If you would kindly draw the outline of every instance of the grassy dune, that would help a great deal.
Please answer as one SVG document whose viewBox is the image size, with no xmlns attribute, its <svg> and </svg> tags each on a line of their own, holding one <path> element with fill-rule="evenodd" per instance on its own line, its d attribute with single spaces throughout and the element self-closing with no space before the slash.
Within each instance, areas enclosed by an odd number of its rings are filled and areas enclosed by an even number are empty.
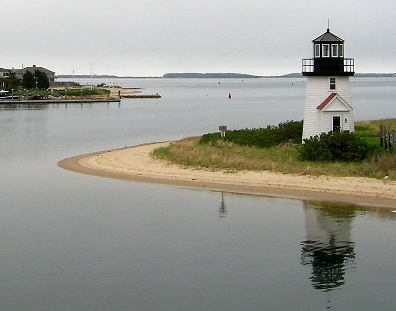
<svg viewBox="0 0 396 311">
<path fill-rule="evenodd" d="M 182 140 L 172 143 L 169 147 L 156 149 L 152 154 L 154 157 L 168 161 L 172 163 L 187 167 L 194 167 L 198 169 L 215 170 L 224 170 L 232 172 L 242 170 L 252 170 L 256 171 L 267 170 L 276 172 L 296 174 L 323 175 L 384 178 L 387 174 L 392 180 L 396 180 L 396 153 L 385 153 L 362 162 L 345 163 L 343 162 L 304 162 L 298 160 L 298 146 L 279 146 L 268 148 L 249 147 L 241 146 L 226 142 L 224 144 L 220 141 L 212 145 L 203 145 L 198 143 L 200 138 L 196 137 Z M 387 120 L 366 121 L 356 122 L 356 132 L 361 136 L 366 138 L 370 143 L 379 145 L 379 125 L 383 124 L 392 129 L 396 129 L 396 119 L 389 119 Z"/>
</svg>

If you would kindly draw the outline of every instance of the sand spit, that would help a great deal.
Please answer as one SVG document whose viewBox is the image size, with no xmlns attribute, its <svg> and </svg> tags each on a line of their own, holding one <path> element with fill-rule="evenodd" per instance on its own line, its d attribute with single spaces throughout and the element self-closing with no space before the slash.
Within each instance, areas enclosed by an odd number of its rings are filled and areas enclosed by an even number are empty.
<svg viewBox="0 0 396 311">
<path fill-rule="evenodd" d="M 78 156 L 62 160 L 57 164 L 64 169 L 86 174 L 104 177 L 136 181 L 157 183 L 174 185 L 182 187 L 208 189 L 218 191 L 262 195 L 273 197 L 284 197 L 315 201 L 339 202 L 367 206 L 388 207 L 392 208 L 396 207 L 396 181 L 384 181 L 368 178 L 293 175 L 261 171 L 262 172 L 246 171 L 236 172 L 218 171 L 184 168 L 155 159 L 150 156 L 150 152 L 156 148 L 167 146 L 170 142 L 148 144 Z"/>
</svg>

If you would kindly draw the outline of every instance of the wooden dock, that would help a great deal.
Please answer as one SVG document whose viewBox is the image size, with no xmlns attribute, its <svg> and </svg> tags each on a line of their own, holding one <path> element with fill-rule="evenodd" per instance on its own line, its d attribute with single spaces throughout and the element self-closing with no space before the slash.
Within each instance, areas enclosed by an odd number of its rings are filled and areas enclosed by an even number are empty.
<svg viewBox="0 0 396 311">
<path fill-rule="evenodd" d="M 147 94 L 121 94 L 120 97 L 123 98 L 161 98 L 161 95 L 157 94 L 151 94 L 153 95 Z"/>
<path fill-rule="evenodd" d="M 53 99 L 31 100 L 0 100 L 0 105 L 25 104 L 33 104 L 31 105 L 37 104 L 41 105 L 46 104 L 62 104 L 77 103 L 81 104 L 82 103 L 104 103 L 115 102 L 119 103 L 121 100 L 117 98 L 101 99 L 86 99 L 82 98 L 84 99 Z"/>
<path fill-rule="evenodd" d="M 72 104 L 95 103 L 106 103 L 115 102 L 120 103 L 122 98 L 134 98 L 138 99 L 149 98 L 161 98 L 161 95 L 157 94 L 121 94 L 116 97 L 104 98 L 73 98 L 67 99 L 69 98 L 55 99 L 54 98 L 48 99 L 32 99 L 28 100 L 24 99 L 18 100 L 20 99 L 10 99 L 0 100 L 0 105 L 25 104 L 23 105 L 29 104 L 33 105 L 56 104 Z"/>
</svg>

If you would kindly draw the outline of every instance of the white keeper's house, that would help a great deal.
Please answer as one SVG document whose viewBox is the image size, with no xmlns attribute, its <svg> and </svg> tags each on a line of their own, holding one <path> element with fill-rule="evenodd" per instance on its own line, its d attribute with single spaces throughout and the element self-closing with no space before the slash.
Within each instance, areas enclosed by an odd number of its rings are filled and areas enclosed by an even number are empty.
<svg viewBox="0 0 396 311">
<path fill-rule="evenodd" d="M 344 40 L 333 34 L 328 29 L 325 33 L 313 40 L 313 59 L 302 59 L 302 73 L 307 79 L 303 131 L 303 140 L 325 132 L 336 131 L 354 131 L 354 124 L 349 77 L 354 75 L 354 59 L 344 57 Z"/>
</svg>

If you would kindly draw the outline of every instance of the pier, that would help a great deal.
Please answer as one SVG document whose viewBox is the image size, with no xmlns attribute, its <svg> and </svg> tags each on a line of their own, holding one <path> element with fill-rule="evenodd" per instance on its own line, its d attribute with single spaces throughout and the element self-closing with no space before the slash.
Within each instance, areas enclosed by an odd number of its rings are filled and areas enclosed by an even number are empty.
<svg viewBox="0 0 396 311">
<path fill-rule="evenodd" d="M 135 98 L 139 99 L 148 98 L 161 98 L 161 95 L 157 94 L 122 94 L 117 98 L 112 97 L 110 98 L 76 98 L 64 99 L 66 98 L 58 99 L 33 99 L 29 100 L 23 99 L 24 100 L 15 99 L 8 99 L 0 100 L 0 105 L 19 104 L 53 104 L 86 103 L 104 103 L 115 102 L 119 103 L 122 98 Z"/>
<path fill-rule="evenodd" d="M 151 94 L 153 95 L 147 94 L 122 94 L 121 93 L 120 98 L 161 98 L 161 95 L 157 94 Z"/>
<path fill-rule="evenodd" d="M 59 104 L 80 103 L 78 104 L 85 103 L 103 103 L 116 102 L 118 103 L 122 100 L 113 98 L 108 98 L 110 99 L 53 99 L 31 100 L 0 100 L 0 105 L 21 104 L 38 104 L 42 105 L 47 104 Z"/>
</svg>

